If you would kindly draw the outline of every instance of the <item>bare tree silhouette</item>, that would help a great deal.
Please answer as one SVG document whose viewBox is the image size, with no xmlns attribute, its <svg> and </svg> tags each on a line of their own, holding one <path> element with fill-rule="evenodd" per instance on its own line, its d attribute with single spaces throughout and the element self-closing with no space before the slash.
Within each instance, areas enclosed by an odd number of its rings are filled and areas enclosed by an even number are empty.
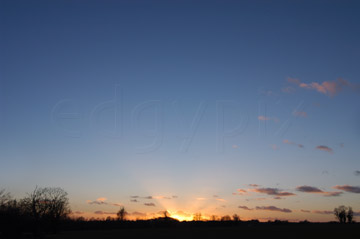
<svg viewBox="0 0 360 239">
<path fill-rule="evenodd" d="M 125 221 L 127 213 L 124 207 L 120 207 L 119 211 L 117 212 L 117 216 L 119 221 Z"/>
<path fill-rule="evenodd" d="M 340 223 L 346 223 L 346 221 L 350 223 L 353 221 L 353 211 L 351 207 L 346 207 L 342 205 L 334 209 L 334 214 Z"/>
<path fill-rule="evenodd" d="M 65 219 L 70 213 L 69 200 L 68 202 L 67 193 L 61 188 L 56 187 L 54 188 L 50 187 L 40 188 L 36 187 L 35 190 L 26 197 L 22 199 L 20 203 L 26 214 L 27 214 L 32 218 L 33 224 L 33 232 L 35 235 L 38 234 L 40 226 L 45 223 L 49 223 L 54 233 L 57 231 L 57 227 L 60 220 Z"/>
<path fill-rule="evenodd" d="M 347 219 L 348 224 L 349 223 L 352 223 L 353 221 L 354 212 L 353 211 L 351 207 L 348 207 L 347 217 L 346 215 Z"/>
<path fill-rule="evenodd" d="M 164 218 L 168 218 L 170 215 L 170 213 L 166 210 L 162 212 L 162 213 L 164 217 Z"/>
<path fill-rule="evenodd" d="M 234 221 L 240 221 L 240 216 L 236 214 L 235 214 L 232 216 L 233 220 Z"/>
<path fill-rule="evenodd" d="M 58 223 L 63 219 L 65 219 L 71 212 L 69 205 L 69 201 L 67 197 L 68 194 L 62 188 L 56 187 L 54 188 L 45 188 L 45 204 L 47 204 L 47 216 L 52 226 L 53 232 L 56 232 Z"/>
<path fill-rule="evenodd" d="M 193 216 L 193 221 L 201 221 L 202 217 L 201 213 L 195 213 Z"/>
<path fill-rule="evenodd" d="M 226 216 L 221 217 L 221 221 L 231 221 L 231 217 L 228 215 L 224 215 Z"/>
</svg>

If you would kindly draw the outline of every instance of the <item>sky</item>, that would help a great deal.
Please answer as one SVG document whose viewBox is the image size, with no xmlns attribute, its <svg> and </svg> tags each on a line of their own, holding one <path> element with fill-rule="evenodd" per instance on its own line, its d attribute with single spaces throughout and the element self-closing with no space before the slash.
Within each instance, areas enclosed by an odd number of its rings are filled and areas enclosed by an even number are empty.
<svg viewBox="0 0 360 239">
<path fill-rule="evenodd" d="M 68 192 L 73 216 L 96 217 L 113 217 L 120 206 L 124 206 L 130 219 L 155 217 L 165 210 L 178 219 L 191 220 L 194 213 L 201 213 L 203 218 L 237 214 L 244 220 L 257 219 L 265 221 L 277 219 L 295 221 L 334 221 L 333 208 L 342 205 L 351 206 L 360 217 L 360 166 L 359 162 L 360 128 L 360 3 L 355 1 L 136 1 L 33 1 L 1 0 L 0 6 L 0 186 L 19 199 L 37 187 L 61 187 Z"/>
</svg>

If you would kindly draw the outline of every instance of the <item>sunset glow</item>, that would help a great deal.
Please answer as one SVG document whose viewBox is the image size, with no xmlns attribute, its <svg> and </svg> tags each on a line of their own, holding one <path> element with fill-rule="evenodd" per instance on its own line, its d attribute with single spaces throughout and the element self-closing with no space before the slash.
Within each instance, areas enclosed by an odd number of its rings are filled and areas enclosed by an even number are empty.
<svg viewBox="0 0 360 239">
<path fill-rule="evenodd" d="M 95 1 L 0 1 L 0 189 L 19 201 L 39 187 L 59 187 L 66 191 L 73 218 L 89 219 L 120 219 L 119 209 L 125 210 L 123 221 L 161 218 L 166 210 L 171 217 L 181 221 L 192 221 L 197 215 L 199 220 L 224 220 L 238 216 L 243 220 L 273 221 L 277 220 L 323 222 L 335 221 L 334 208 L 343 205 L 353 208 L 355 221 L 360 219 L 360 1 L 186 1 Z"/>
</svg>

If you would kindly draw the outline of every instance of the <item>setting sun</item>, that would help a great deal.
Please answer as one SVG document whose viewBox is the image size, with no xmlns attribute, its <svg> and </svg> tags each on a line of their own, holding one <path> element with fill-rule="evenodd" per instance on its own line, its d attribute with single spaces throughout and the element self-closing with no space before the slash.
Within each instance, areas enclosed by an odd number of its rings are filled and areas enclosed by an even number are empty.
<svg viewBox="0 0 360 239">
<path fill-rule="evenodd" d="M 187 217 L 182 215 L 172 214 L 171 213 L 171 217 L 180 221 L 188 221 L 192 220 L 192 217 Z"/>
</svg>

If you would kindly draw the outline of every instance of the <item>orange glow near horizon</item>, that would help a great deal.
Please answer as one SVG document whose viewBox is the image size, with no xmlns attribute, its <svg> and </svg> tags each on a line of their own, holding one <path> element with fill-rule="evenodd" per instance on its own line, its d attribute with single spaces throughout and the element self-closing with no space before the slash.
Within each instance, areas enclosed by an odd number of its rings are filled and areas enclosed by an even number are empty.
<svg viewBox="0 0 360 239">
<path fill-rule="evenodd" d="M 169 217 L 176 219 L 180 221 L 190 221 L 194 218 L 192 216 L 188 217 L 181 215 L 175 214 L 171 214 L 171 216 Z"/>
</svg>

